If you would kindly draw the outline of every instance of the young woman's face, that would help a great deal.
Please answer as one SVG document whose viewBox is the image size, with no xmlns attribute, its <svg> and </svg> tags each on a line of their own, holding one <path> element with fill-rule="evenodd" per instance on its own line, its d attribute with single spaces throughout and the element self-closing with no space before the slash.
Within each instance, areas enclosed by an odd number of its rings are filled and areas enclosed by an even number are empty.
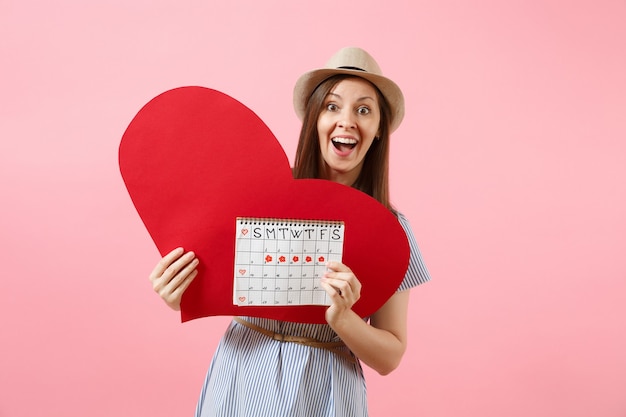
<svg viewBox="0 0 626 417">
<path fill-rule="evenodd" d="M 341 81 L 330 91 L 324 101 L 324 105 L 317 122 L 317 127 L 321 152 L 325 164 L 324 171 L 326 179 L 348 185 L 352 185 L 359 176 L 365 156 L 376 136 L 379 129 L 381 115 L 376 90 L 369 82 L 360 78 L 349 78 Z"/>
</svg>

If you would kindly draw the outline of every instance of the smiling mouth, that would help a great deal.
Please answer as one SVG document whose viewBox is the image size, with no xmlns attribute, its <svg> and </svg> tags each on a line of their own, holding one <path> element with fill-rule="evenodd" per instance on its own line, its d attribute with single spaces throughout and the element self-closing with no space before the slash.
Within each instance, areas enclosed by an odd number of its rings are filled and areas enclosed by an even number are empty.
<svg viewBox="0 0 626 417">
<path fill-rule="evenodd" d="M 331 140 L 335 148 L 340 151 L 345 152 L 349 151 L 355 148 L 358 142 L 355 139 L 339 137 L 336 137 Z"/>
</svg>

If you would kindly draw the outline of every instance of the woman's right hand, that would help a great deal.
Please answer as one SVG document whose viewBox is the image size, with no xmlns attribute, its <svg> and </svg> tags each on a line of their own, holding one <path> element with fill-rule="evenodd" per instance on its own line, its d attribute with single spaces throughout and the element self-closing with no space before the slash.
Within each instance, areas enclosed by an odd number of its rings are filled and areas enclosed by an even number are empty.
<svg viewBox="0 0 626 417">
<path fill-rule="evenodd" d="M 152 272 L 149 277 L 154 289 L 170 308 L 179 311 L 183 293 L 196 276 L 198 272 L 196 268 L 199 262 L 192 251 L 185 252 L 183 248 L 179 247 L 170 252 L 161 259 Z"/>
</svg>

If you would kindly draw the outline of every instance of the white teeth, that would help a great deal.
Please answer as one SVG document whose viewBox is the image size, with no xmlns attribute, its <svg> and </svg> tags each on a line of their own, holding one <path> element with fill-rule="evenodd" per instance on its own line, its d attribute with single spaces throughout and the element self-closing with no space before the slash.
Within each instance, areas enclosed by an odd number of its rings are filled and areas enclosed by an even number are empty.
<svg viewBox="0 0 626 417">
<path fill-rule="evenodd" d="M 336 137 L 331 139 L 333 140 L 331 141 L 335 142 L 349 145 L 353 145 L 357 143 L 358 142 L 354 139 L 341 137 Z"/>
</svg>

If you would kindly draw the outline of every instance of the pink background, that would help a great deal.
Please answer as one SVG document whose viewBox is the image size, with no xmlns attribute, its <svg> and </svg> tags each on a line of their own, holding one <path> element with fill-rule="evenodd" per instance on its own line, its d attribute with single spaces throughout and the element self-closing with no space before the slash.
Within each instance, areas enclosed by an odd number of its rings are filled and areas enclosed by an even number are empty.
<svg viewBox="0 0 626 417">
<path fill-rule="evenodd" d="M 434 280 L 412 293 L 409 348 L 400 370 L 385 378 L 367 371 L 372 416 L 626 416 L 626 220 L 626 5 L 625 1 L 401 1 L 319 2 L 271 1 L 112 1 L 108 2 L 4 0 L 0 5 L 0 160 L 2 288 L 0 307 L 0 416 L 191 416 L 205 372 L 228 318 L 212 318 L 184 324 L 153 293 L 146 277 L 159 257 L 125 191 L 117 166 L 117 149 L 122 133 L 139 108 L 158 93 L 183 85 L 202 85 L 224 91 L 252 108 L 277 135 L 291 159 L 299 125 L 291 107 L 292 86 L 301 73 L 323 63 L 338 47 L 357 44 L 369 50 L 405 91 L 408 117 L 392 139 L 392 200 L 411 220 Z"/>
</svg>

